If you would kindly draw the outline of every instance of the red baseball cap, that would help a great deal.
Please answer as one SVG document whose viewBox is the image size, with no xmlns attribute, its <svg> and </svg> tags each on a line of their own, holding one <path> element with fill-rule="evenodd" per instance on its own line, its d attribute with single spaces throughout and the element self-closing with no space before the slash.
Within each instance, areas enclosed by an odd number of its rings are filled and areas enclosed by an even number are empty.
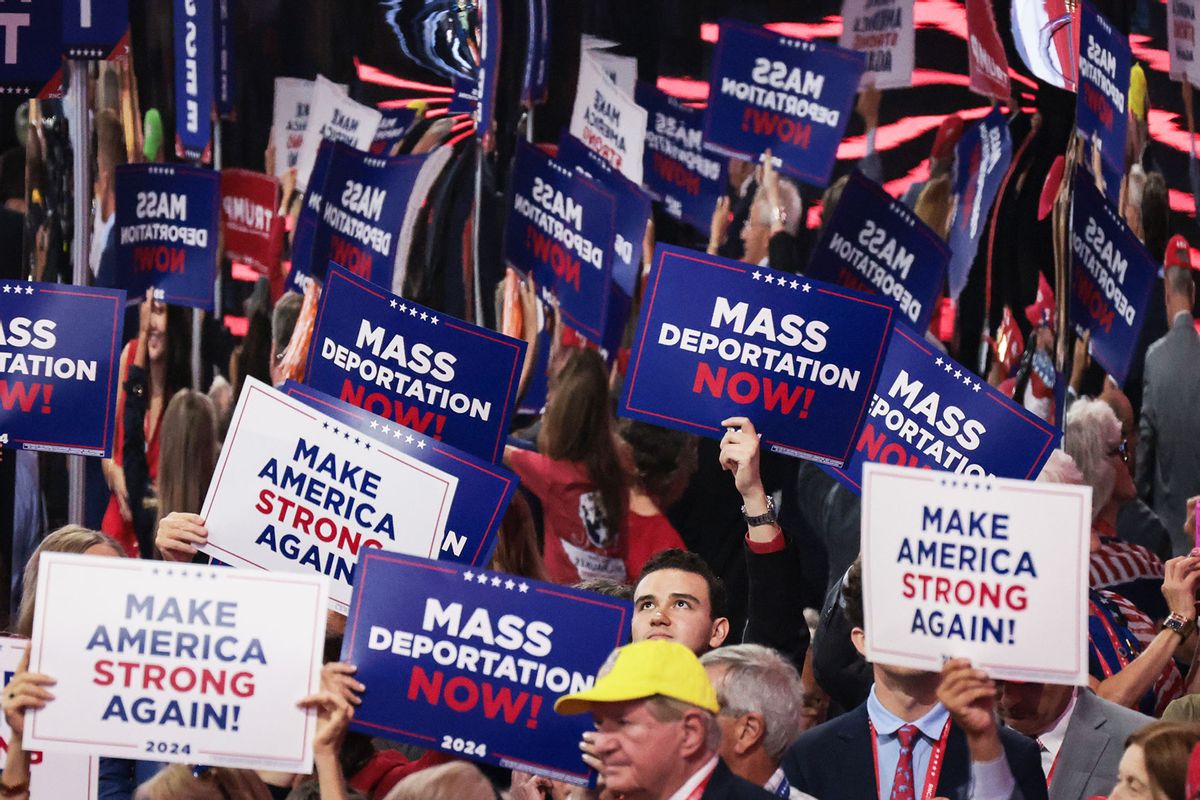
<svg viewBox="0 0 1200 800">
<path fill-rule="evenodd" d="M 952 157 L 954 148 L 963 133 L 964 127 L 964 120 L 956 114 L 951 114 L 944 118 L 938 129 L 931 152 L 933 158 L 942 159 Z"/>
<path fill-rule="evenodd" d="M 1189 245 L 1184 236 L 1176 234 L 1167 242 L 1164 260 L 1164 268 L 1180 267 L 1191 269 L 1192 265 Z"/>
</svg>

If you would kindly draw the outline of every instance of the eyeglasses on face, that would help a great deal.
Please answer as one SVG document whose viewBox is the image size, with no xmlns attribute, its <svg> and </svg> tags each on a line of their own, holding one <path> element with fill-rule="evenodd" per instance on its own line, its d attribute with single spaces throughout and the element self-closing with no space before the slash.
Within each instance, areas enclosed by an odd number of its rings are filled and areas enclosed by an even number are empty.
<svg viewBox="0 0 1200 800">
<path fill-rule="evenodd" d="M 1123 462 L 1128 463 L 1129 455 L 1128 440 L 1122 439 L 1119 444 L 1109 450 L 1107 454 L 1109 456 L 1119 456 Z"/>
</svg>

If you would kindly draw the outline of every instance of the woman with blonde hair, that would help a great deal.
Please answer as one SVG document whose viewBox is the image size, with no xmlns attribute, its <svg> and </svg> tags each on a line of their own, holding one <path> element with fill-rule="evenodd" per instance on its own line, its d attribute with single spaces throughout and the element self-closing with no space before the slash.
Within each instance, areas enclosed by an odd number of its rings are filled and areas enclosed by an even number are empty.
<svg viewBox="0 0 1200 800">
<path fill-rule="evenodd" d="M 272 796 L 266 785 L 254 771 L 240 769 L 192 767 L 182 764 L 172 764 L 139 787 L 134 795 L 135 800 L 271 800 Z"/>
<path fill-rule="evenodd" d="M 0 779 L 0 795 L 7 797 L 28 797 L 30 755 L 23 747 L 23 727 L 25 710 L 45 707 L 45 703 L 53 699 L 51 688 L 55 682 L 50 676 L 28 672 L 29 653 L 28 648 L 13 677 L 5 688 L 2 703 L 4 714 L 11 731 L 8 743 L 6 766 Z M 27 638 L 32 634 L 40 560 L 42 553 L 67 553 L 106 557 L 122 557 L 126 554 L 120 544 L 107 534 L 75 525 L 66 525 L 47 535 L 32 555 L 24 568 L 22 597 L 14 633 Z M 118 760 L 118 764 L 136 764 Z"/>
</svg>

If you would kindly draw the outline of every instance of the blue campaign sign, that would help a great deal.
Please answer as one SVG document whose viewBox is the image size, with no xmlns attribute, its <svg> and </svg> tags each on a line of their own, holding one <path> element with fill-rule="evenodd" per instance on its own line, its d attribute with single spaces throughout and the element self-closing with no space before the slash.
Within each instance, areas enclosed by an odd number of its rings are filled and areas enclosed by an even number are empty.
<svg viewBox="0 0 1200 800">
<path fill-rule="evenodd" d="M 63 4 L 63 45 L 65 55 L 72 58 L 91 59 L 102 59 L 107 57 L 129 30 L 128 0 L 70 0 Z"/>
<path fill-rule="evenodd" d="M 894 309 L 878 298 L 794 275 L 661 244 L 656 250 L 635 335 L 619 414 L 717 439 L 724 434 L 720 421 L 733 415 L 750 417 L 769 450 L 839 467 L 849 459 L 866 414 L 891 333 Z"/>
<path fill-rule="evenodd" d="M 331 261 L 381 286 L 391 287 L 394 267 L 398 256 L 399 234 L 405 217 L 409 196 L 426 157 L 422 156 L 377 157 L 360 151 L 344 143 L 335 143 L 323 183 L 321 206 L 314 234 L 309 266 L 310 275 L 324 281 L 324 266 Z"/>
<path fill-rule="evenodd" d="M 382 117 L 369 151 L 374 156 L 388 156 L 393 146 L 402 139 L 416 118 L 418 112 L 412 108 L 391 108 L 381 109 Z"/>
<path fill-rule="evenodd" d="M 217 111 L 221 118 L 232 118 L 236 114 L 235 94 L 236 66 L 234 44 L 234 0 L 216 0 L 216 22 L 217 26 L 215 62 L 216 72 L 216 99 Z"/>
<path fill-rule="evenodd" d="M 651 85 L 638 82 L 635 95 L 636 103 L 647 110 L 648 120 L 644 154 L 643 181 L 646 188 L 670 216 L 683 221 L 703 232 L 708 230 L 717 200 L 725 194 L 726 176 L 726 161 L 705 150 L 703 143 L 704 111 L 689 107 Z"/>
<path fill-rule="evenodd" d="M 1086 150 L 1089 154 L 1093 148 L 1099 146 L 1105 182 L 1105 191 L 1111 202 L 1118 202 L 1121 178 L 1124 171 L 1126 135 L 1128 119 L 1126 104 L 1132 60 L 1128 39 L 1086 0 L 1080 8 L 1079 61 L 1077 95 L 1077 126 L 1087 145 Z M 1090 168 L 1090 159 L 1084 159 Z"/>
<path fill-rule="evenodd" d="M 705 146 L 720 153 L 754 161 L 769 147 L 782 170 L 818 187 L 827 185 L 846 125 L 850 119 L 865 61 L 862 53 L 828 44 L 785 36 L 757 26 L 730 20 L 722 20 L 711 72 L 703 136 Z"/>
<path fill-rule="evenodd" d="M 131 297 L 137 298 L 153 286 L 164 302 L 212 311 L 218 239 L 220 183 L 220 173 L 207 169 L 169 164 L 129 164 L 117 166 L 115 182 L 118 270 Z"/>
<path fill-rule="evenodd" d="M 320 223 L 325 179 L 328 173 L 333 153 L 334 142 L 328 139 L 322 139 L 318 147 L 308 185 L 305 191 L 293 234 L 291 271 L 288 276 L 289 287 L 300 293 L 304 292 L 306 282 L 312 277 L 313 249 L 317 228 Z"/>
<path fill-rule="evenodd" d="M 842 197 L 825 229 L 806 273 L 812 277 L 861 291 L 883 295 L 899 312 L 898 317 L 919 330 L 925 331 L 943 286 L 950 251 L 944 240 L 900 201 L 892 197 L 881 187 L 856 170 L 850 176 Z"/>
<path fill-rule="evenodd" d="M 0 15 L 0 94 L 36 95 L 62 67 L 63 19 L 63 0 L 34 0 L 30 2 L 6 3 Z"/>
<path fill-rule="evenodd" d="M 174 48 L 176 156 L 194 161 L 207 162 L 211 156 L 212 118 L 215 100 L 215 36 L 216 14 L 213 0 L 174 0 L 173 8 Z"/>
<path fill-rule="evenodd" d="M 550 26 L 547 0 L 527 0 L 527 11 L 529 22 L 527 29 L 526 54 L 522 80 L 521 103 L 529 107 L 546 101 L 548 89 L 549 31 Z"/>
<path fill-rule="evenodd" d="M 1125 381 L 1144 320 L 1144 314 L 1157 273 L 1157 263 L 1114 209 L 1095 188 L 1085 170 L 1076 170 L 1071 227 L 1071 247 L 1072 259 L 1070 315 L 1077 332 L 1091 330 L 1091 352 L 1096 361 L 1121 385 Z"/>
<path fill-rule="evenodd" d="M 951 256 L 948 272 L 950 296 L 956 299 L 965 287 L 977 251 L 978 243 L 1012 158 L 1012 139 L 1003 113 L 998 106 L 985 117 L 965 132 L 955 147 L 954 179 L 955 207 L 949 232 L 949 243 Z"/>
<path fill-rule="evenodd" d="M 579 170 L 602 185 L 616 200 L 616 228 L 613 249 L 612 281 L 630 298 L 634 295 L 642 257 L 642 244 L 652 211 L 650 200 L 646 194 L 606 160 L 564 129 L 560 136 L 557 161 L 564 166 Z"/>
<path fill-rule="evenodd" d="M 455 479 L 457 486 L 446 521 L 444 535 L 437 553 L 439 560 L 478 566 L 488 564 L 495 546 L 497 531 L 519 482 L 515 474 L 443 442 L 428 438 L 418 432 L 306 386 L 288 380 L 280 388 L 284 394 L 372 439 Z"/>
<path fill-rule="evenodd" d="M 604 337 L 612 267 L 611 252 L 616 230 L 616 206 L 613 196 L 597 184 L 575 171 L 556 162 L 533 145 L 519 141 L 512 177 L 512 204 L 505 232 L 505 259 L 522 272 L 532 272 L 539 286 L 551 289 L 557 296 L 562 317 L 570 326 L 598 344 Z"/>
<path fill-rule="evenodd" d="M 392 421 L 496 463 L 502 454 L 526 349 L 526 343 L 442 314 L 385 291 L 370 282 L 336 266 L 331 266 L 321 295 L 304 383 Z"/>
<path fill-rule="evenodd" d="M 65 285 L 8 281 L 0 283 L 0 446 L 109 457 L 113 446 L 122 322 L 125 308 L 125 291 Z"/>
<path fill-rule="evenodd" d="M 342 660 L 357 665 L 356 678 L 366 686 L 350 727 L 369 735 L 402 741 L 488 764 L 543 775 L 572 784 L 588 785 L 595 775 L 579 759 L 578 741 L 593 724 L 587 715 L 561 716 L 552 709 L 557 696 L 589 687 L 611 651 L 627 641 L 632 610 L 628 602 L 562 586 L 385 552 L 367 552 L 359 563 L 360 577 L 352 598 L 343 641 Z"/>
<path fill-rule="evenodd" d="M 892 337 L 868 415 L 854 453 L 844 469 L 830 468 L 829 472 L 858 494 L 861 489 L 863 464 L 873 462 L 946 471 L 969 477 L 996 477 L 1034 480 L 1062 435 L 1060 431 L 1022 407 L 929 344 L 913 330 L 899 324 Z"/>
</svg>

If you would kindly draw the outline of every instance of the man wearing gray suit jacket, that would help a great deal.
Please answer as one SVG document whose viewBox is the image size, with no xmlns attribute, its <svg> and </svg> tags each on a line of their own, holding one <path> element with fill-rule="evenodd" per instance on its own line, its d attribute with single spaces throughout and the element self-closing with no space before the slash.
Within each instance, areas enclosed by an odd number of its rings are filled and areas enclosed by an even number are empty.
<svg viewBox="0 0 1200 800">
<path fill-rule="evenodd" d="M 1196 400 L 1200 395 L 1200 338 L 1193 325 L 1192 312 L 1196 292 L 1189 264 L 1180 265 L 1169 257 L 1164 276 L 1164 291 L 1167 315 L 1172 324 L 1167 333 L 1150 347 L 1146 354 L 1143 391 L 1143 402 L 1137 458 L 1137 486 L 1142 499 L 1153 509 L 1169 531 L 1175 556 L 1186 554 L 1194 544 L 1183 530 L 1187 499 L 1200 493 L 1200 450 L 1195 446 L 1200 439 L 1200 416 L 1196 409 Z"/>
<path fill-rule="evenodd" d="M 1000 694 L 997 705 L 1000 715 L 1008 726 L 1035 740 L 1041 750 L 1043 769 L 1048 778 L 1049 800 L 1083 800 L 1094 795 L 1106 796 L 1116 784 L 1119 764 L 1127 737 L 1154 719 L 1100 698 L 1088 689 L 1051 684 L 1000 682 Z"/>
</svg>

